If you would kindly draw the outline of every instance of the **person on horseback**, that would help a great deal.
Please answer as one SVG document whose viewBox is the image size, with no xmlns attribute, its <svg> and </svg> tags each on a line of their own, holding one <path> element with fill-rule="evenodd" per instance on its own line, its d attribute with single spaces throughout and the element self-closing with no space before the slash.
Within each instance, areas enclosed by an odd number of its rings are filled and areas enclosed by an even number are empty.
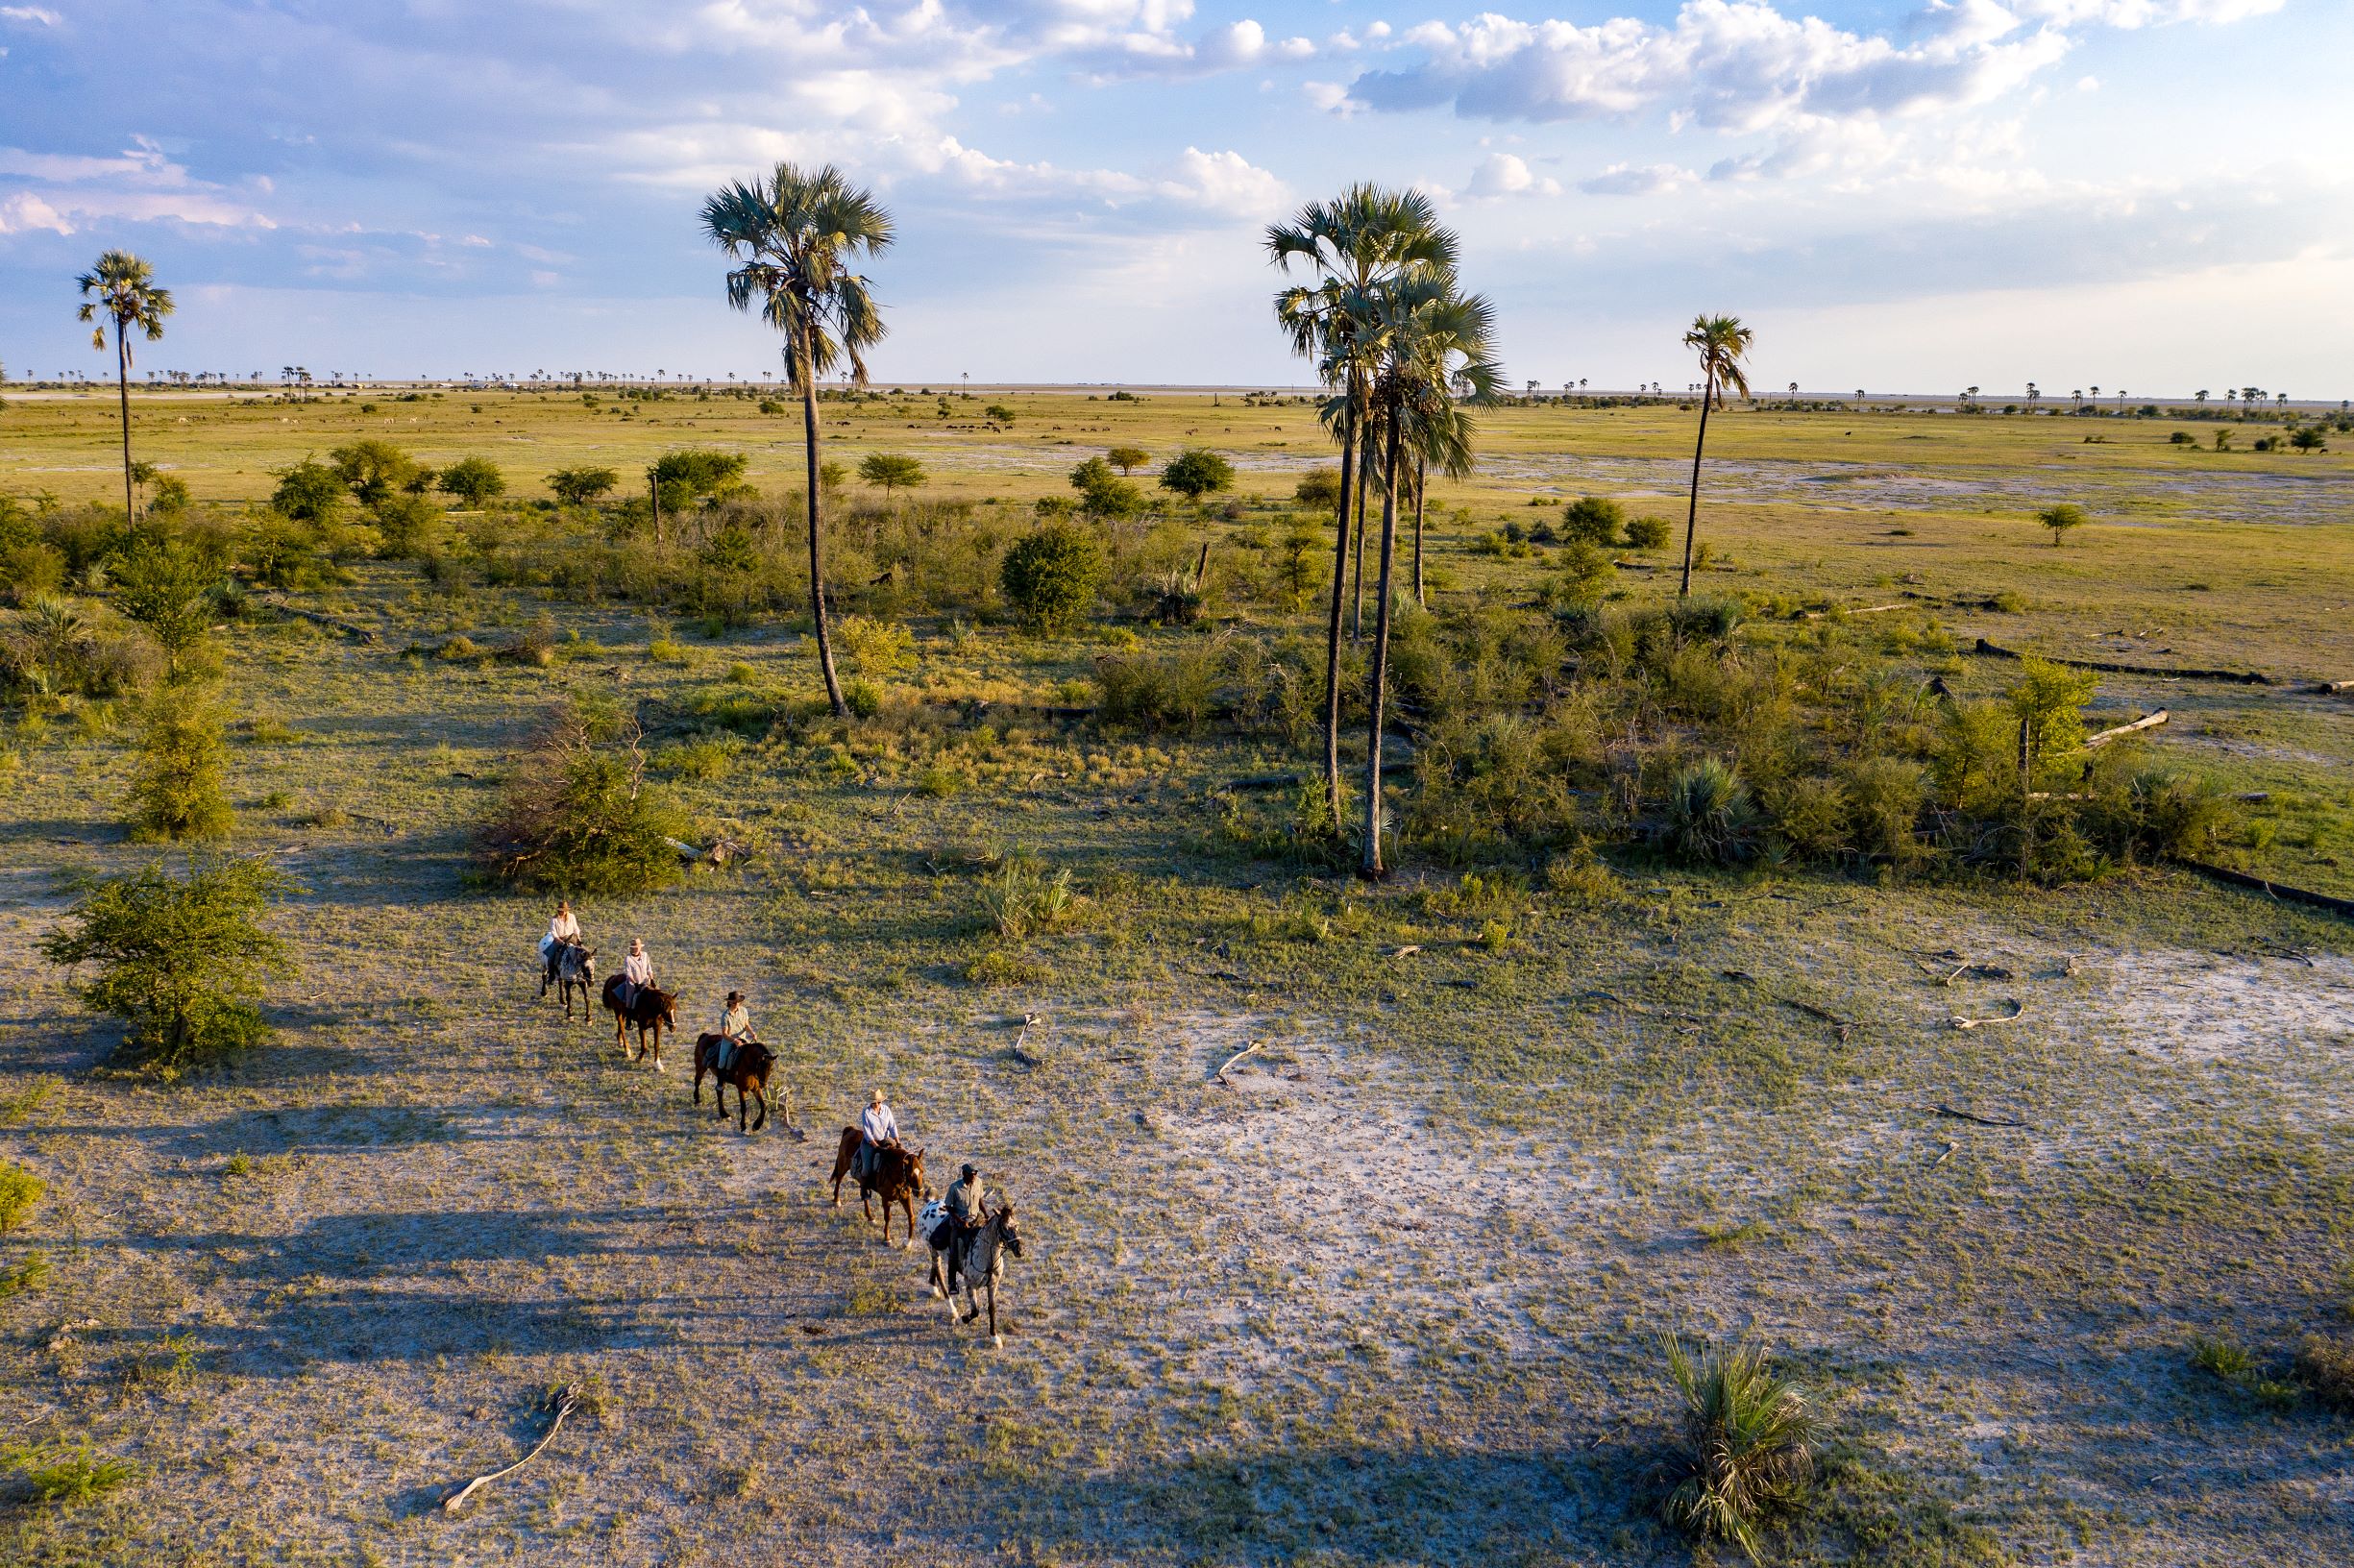
<svg viewBox="0 0 2354 1568">
<path fill-rule="evenodd" d="M 555 977 L 558 956 L 562 947 L 578 943 L 580 939 L 580 928 L 568 900 L 562 900 L 551 920 L 549 930 L 539 943 L 539 950 L 546 968 L 547 976 L 551 981 Z"/>
<path fill-rule="evenodd" d="M 716 1071 L 723 1073 L 730 1069 L 740 1047 L 756 1041 L 745 1004 L 745 994 L 740 991 L 729 991 L 718 1027 L 720 1040 Z"/>
<path fill-rule="evenodd" d="M 899 1136 L 895 1116 L 885 1101 L 883 1091 L 878 1088 L 871 1092 L 870 1106 L 861 1114 L 860 1124 L 862 1139 L 857 1157 L 857 1176 L 862 1184 L 871 1184 L 874 1180 L 878 1157 L 883 1147 L 896 1145 Z"/>
<path fill-rule="evenodd" d="M 632 939 L 623 966 L 619 997 L 622 1008 L 625 1011 L 633 1004 L 639 989 L 655 984 L 650 954 L 646 952 L 643 939 Z"/>
<path fill-rule="evenodd" d="M 948 1278 L 952 1284 L 963 1271 L 964 1259 L 970 1242 L 987 1219 L 986 1188 L 975 1166 L 968 1162 L 960 1167 L 960 1179 L 947 1189 L 946 1200 L 948 1231 L 944 1248 L 949 1262 Z"/>
</svg>

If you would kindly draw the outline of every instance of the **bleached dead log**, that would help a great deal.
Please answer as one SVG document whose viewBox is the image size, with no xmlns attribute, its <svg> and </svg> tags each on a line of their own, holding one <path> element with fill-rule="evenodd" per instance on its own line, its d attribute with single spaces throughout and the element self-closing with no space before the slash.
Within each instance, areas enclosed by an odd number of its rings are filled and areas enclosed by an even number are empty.
<svg viewBox="0 0 2354 1568">
<path fill-rule="evenodd" d="M 553 1422 L 539 1443 L 515 1463 L 502 1469 L 477 1477 L 445 1498 L 442 1504 L 443 1511 L 454 1513 L 478 1488 L 521 1469 L 537 1458 L 553 1439 L 566 1418 L 578 1405 L 578 1384 L 570 1384 L 557 1392 L 551 1403 L 555 1412 Z"/>
<path fill-rule="evenodd" d="M 2166 724 L 2171 716 L 2170 710 L 2162 708 L 2147 716 L 2128 723 L 2104 730 L 2087 738 L 2084 744 L 2087 750 L 2122 736 Z"/>
<path fill-rule="evenodd" d="M 1909 603 L 1899 602 L 1853 608 L 1835 608 L 1802 612 L 1800 618 L 1808 621 L 1838 616 L 1853 617 L 1882 613 L 1915 607 Z"/>
<path fill-rule="evenodd" d="M 2003 1016 L 1973 1018 L 1956 1016 L 1949 1019 L 1950 1026 L 1956 1030 L 1965 1031 L 1984 1026 L 2012 1021 L 2024 1015 L 2023 1003 L 2012 998 L 2011 1004 L 2014 1010 L 2011 1014 Z"/>
<path fill-rule="evenodd" d="M 374 644 L 378 638 L 375 629 L 337 616 L 298 607 L 282 595 L 270 594 L 258 597 L 258 602 L 277 613 L 306 621 L 339 633 L 364 644 Z"/>
<path fill-rule="evenodd" d="M 1263 1041 L 1255 1041 L 1228 1059 L 1214 1072 L 1213 1079 L 1222 1084 L 1229 1084 L 1226 1075 L 1229 1069 L 1244 1059 L 1260 1051 L 1263 1045 Z"/>
</svg>

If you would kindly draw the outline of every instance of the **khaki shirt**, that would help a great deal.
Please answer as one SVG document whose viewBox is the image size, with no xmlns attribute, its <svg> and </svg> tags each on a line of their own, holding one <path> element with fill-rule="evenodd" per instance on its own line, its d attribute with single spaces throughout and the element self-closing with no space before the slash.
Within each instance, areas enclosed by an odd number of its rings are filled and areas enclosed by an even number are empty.
<svg viewBox="0 0 2354 1568">
<path fill-rule="evenodd" d="M 961 1179 L 949 1188 L 946 1200 L 949 1216 L 961 1224 L 970 1223 L 979 1219 L 985 1207 L 986 1193 L 985 1185 L 977 1178 L 969 1182 Z"/>
<path fill-rule="evenodd" d="M 739 1041 L 748 1033 L 750 1028 L 748 1010 L 741 1004 L 723 1010 L 720 1022 L 719 1032 L 729 1040 Z"/>
</svg>

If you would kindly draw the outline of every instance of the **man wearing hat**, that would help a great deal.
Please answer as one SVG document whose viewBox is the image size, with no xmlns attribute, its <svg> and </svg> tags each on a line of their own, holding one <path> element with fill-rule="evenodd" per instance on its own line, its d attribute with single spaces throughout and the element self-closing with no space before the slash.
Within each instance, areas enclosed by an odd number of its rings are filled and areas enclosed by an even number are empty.
<svg viewBox="0 0 2354 1568">
<path fill-rule="evenodd" d="M 968 1243 L 986 1219 L 986 1189 L 976 1167 L 969 1163 L 962 1165 L 959 1180 L 948 1188 L 946 1198 L 949 1232 L 945 1250 L 948 1261 L 948 1280 L 952 1290 L 962 1272 Z"/>
<path fill-rule="evenodd" d="M 753 1038 L 744 994 L 741 991 L 731 990 L 727 994 L 718 1029 L 720 1040 L 717 1055 L 716 1070 L 723 1073 L 729 1069 L 740 1047 Z"/>
</svg>

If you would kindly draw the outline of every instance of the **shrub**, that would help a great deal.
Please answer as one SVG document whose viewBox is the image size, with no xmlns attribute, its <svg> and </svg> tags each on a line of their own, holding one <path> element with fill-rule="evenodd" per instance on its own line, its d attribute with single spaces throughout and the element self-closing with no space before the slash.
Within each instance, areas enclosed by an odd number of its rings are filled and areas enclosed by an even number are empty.
<svg viewBox="0 0 2354 1568">
<path fill-rule="evenodd" d="M 1853 846 L 1866 857 L 1901 866 L 1919 860 L 1925 851 L 1917 830 L 1927 794 L 1924 768 L 1919 763 L 1893 757 L 1865 757 L 1851 764 L 1846 772 L 1847 792 L 1852 803 Z"/>
<path fill-rule="evenodd" d="M 417 478 L 422 470 L 408 454 L 388 441 L 364 439 L 331 450 L 328 457 L 334 477 L 362 505 L 377 508 Z"/>
<path fill-rule="evenodd" d="M 1616 543 L 1626 520 L 1623 506 L 1616 501 L 1589 496 L 1581 499 L 1564 509 L 1561 521 L 1561 531 L 1565 537 L 1585 541 L 1596 546 L 1608 546 Z"/>
<path fill-rule="evenodd" d="M 858 469 L 859 478 L 868 484 L 882 489 L 888 497 L 898 488 L 913 488 L 926 483 L 928 476 L 919 460 L 905 455 L 883 453 L 872 453 L 861 460 Z"/>
<path fill-rule="evenodd" d="M 381 539 L 380 553 L 388 559 L 415 559 L 427 556 L 440 547 L 445 524 L 442 510 L 424 498 L 405 493 L 389 497 L 374 510 L 376 526 Z"/>
<path fill-rule="evenodd" d="M 914 646 L 914 632 L 904 625 L 853 615 L 842 618 L 832 628 L 835 642 L 866 671 L 881 674 L 900 668 L 908 661 Z"/>
<path fill-rule="evenodd" d="M 559 502 L 569 505 L 589 505 L 617 486 L 620 477 L 613 469 L 591 466 L 577 466 L 557 471 L 547 476 L 546 484 Z"/>
<path fill-rule="evenodd" d="M 143 625 L 164 651 L 169 672 L 178 674 L 185 657 L 202 642 L 209 626 L 213 609 L 209 590 L 217 574 L 208 571 L 194 551 L 184 545 L 142 533 L 126 552 L 111 558 L 109 575 L 115 592 L 115 603 L 125 616 Z"/>
<path fill-rule="evenodd" d="M 1587 538 L 1576 537 L 1561 551 L 1561 572 L 1548 588 L 1557 607 L 1591 606 L 1600 602 L 1614 586 L 1615 570 L 1607 553 Z"/>
<path fill-rule="evenodd" d="M 1076 623 L 1093 602 L 1104 571 L 1102 549 L 1091 535 L 1067 524 L 1049 523 L 1017 540 L 1007 551 L 1000 568 L 1001 587 L 1025 625 L 1040 631 L 1065 630 Z"/>
<path fill-rule="evenodd" d="M 1009 857 L 979 884 L 977 895 L 981 919 L 1001 936 L 1015 941 L 1061 928 L 1073 914 L 1075 901 L 1069 870 L 1063 870 L 1048 873 L 1036 856 L 1021 852 Z"/>
<path fill-rule="evenodd" d="M 1746 857 L 1758 820 L 1749 788 L 1730 765 L 1712 756 L 1680 769 L 1670 786 L 1666 807 L 1665 843 L 1672 853 L 1689 864 L 1727 865 Z"/>
<path fill-rule="evenodd" d="M 0 1235 L 17 1229 L 46 1189 L 44 1184 L 31 1172 L 12 1164 L 0 1161 Z"/>
<path fill-rule="evenodd" d="M 503 475 L 495 464 L 480 456 L 467 456 L 451 465 L 438 476 L 438 486 L 445 493 L 458 500 L 469 507 L 478 508 L 505 492 L 506 484 Z"/>
<path fill-rule="evenodd" d="M 282 515 L 308 524 L 328 521 L 346 493 L 344 482 L 331 467 L 307 457 L 284 471 L 279 471 L 279 482 L 272 493 L 270 505 Z"/>
<path fill-rule="evenodd" d="M 1666 520 L 1654 516 L 1645 515 L 1630 519 L 1625 526 L 1626 543 L 1630 548 L 1640 551 L 1654 551 L 1665 547 L 1672 534 L 1671 527 Z"/>
<path fill-rule="evenodd" d="M 2096 829 L 2102 832 L 2115 853 L 2154 858 L 2196 857 L 2235 835 L 2241 825 L 2229 796 L 2209 781 L 2170 770 L 2151 767 L 2135 772 L 2118 792 L 2104 796 L 2092 815 Z"/>
<path fill-rule="evenodd" d="M 136 1477 L 137 1467 L 125 1460 L 96 1458 L 86 1442 L 74 1445 L 15 1445 L 0 1451 L 0 1459 L 29 1485 L 37 1504 L 61 1504 L 71 1506 L 99 1498 Z"/>
<path fill-rule="evenodd" d="M 217 838 L 229 832 L 233 814 L 222 784 L 223 744 L 219 717 L 209 701 L 190 692 L 158 693 L 149 702 L 139 762 L 127 800 L 129 827 L 135 842 Z"/>
<path fill-rule="evenodd" d="M 1754 1562 L 1761 1562 L 1760 1527 L 1798 1503 L 1813 1473 L 1814 1421 L 1802 1392 L 1772 1372 L 1762 1347 L 1753 1342 L 1695 1357 L 1673 1334 L 1662 1342 L 1670 1377 L 1682 1404 L 1676 1479 L 1662 1505 L 1667 1521 L 1697 1535 L 1730 1541 Z"/>
<path fill-rule="evenodd" d="M 540 731 L 508 780 L 500 808 L 476 835 L 475 855 L 481 873 L 495 883 L 518 889 L 579 895 L 627 896 L 667 886 L 681 874 L 680 858 L 671 842 L 685 825 L 665 795 L 647 783 L 634 733 L 614 741 L 599 740 L 579 707 L 559 708 Z"/>
<path fill-rule="evenodd" d="M 189 861 L 184 877 L 172 877 L 159 862 L 129 876 L 97 881 L 67 913 L 67 922 L 39 940 L 42 956 L 61 966 L 96 965 L 96 975 L 76 988 L 86 1007 L 117 1017 L 129 1024 L 126 1052 L 172 1073 L 192 1062 L 257 1042 L 269 1032 L 255 1003 L 267 977 L 285 968 L 284 944 L 257 923 L 268 905 L 293 887 L 289 879 L 259 858 L 199 856 Z"/>
<path fill-rule="evenodd" d="M 1295 487 L 1294 498 L 1302 506 L 1329 512 L 1337 507 L 1341 491 L 1341 477 L 1338 469 L 1331 467 L 1312 468 L 1300 478 Z"/>
<path fill-rule="evenodd" d="M 2342 1413 L 2354 1414 L 2354 1341 L 2342 1338 L 2334 1340 L 2316 1336 L 2305 1341 L 2294 1361 L 2294 1375 L 2322 1404 Z"/>
<path fill-rule="evenodd" d="M 883 704 L 883 688 L 877 683 L 863 676 L 848 681 L 844 688 L 844 701 L 852 716 L 863 721 L 874 719 L 880 712 Z"/>
<path fill-rule="evenodd" d="M 1192 449 L 1182 453 L 1166 464 L 1159 479 L 1160 487 L 1183 496 L 1189 502 L 1199 502 L 1204 496 L 1230 489 L 1236 477 L 1232 464 L 1220 454 L 1206 450 Z"/>
</svg>

